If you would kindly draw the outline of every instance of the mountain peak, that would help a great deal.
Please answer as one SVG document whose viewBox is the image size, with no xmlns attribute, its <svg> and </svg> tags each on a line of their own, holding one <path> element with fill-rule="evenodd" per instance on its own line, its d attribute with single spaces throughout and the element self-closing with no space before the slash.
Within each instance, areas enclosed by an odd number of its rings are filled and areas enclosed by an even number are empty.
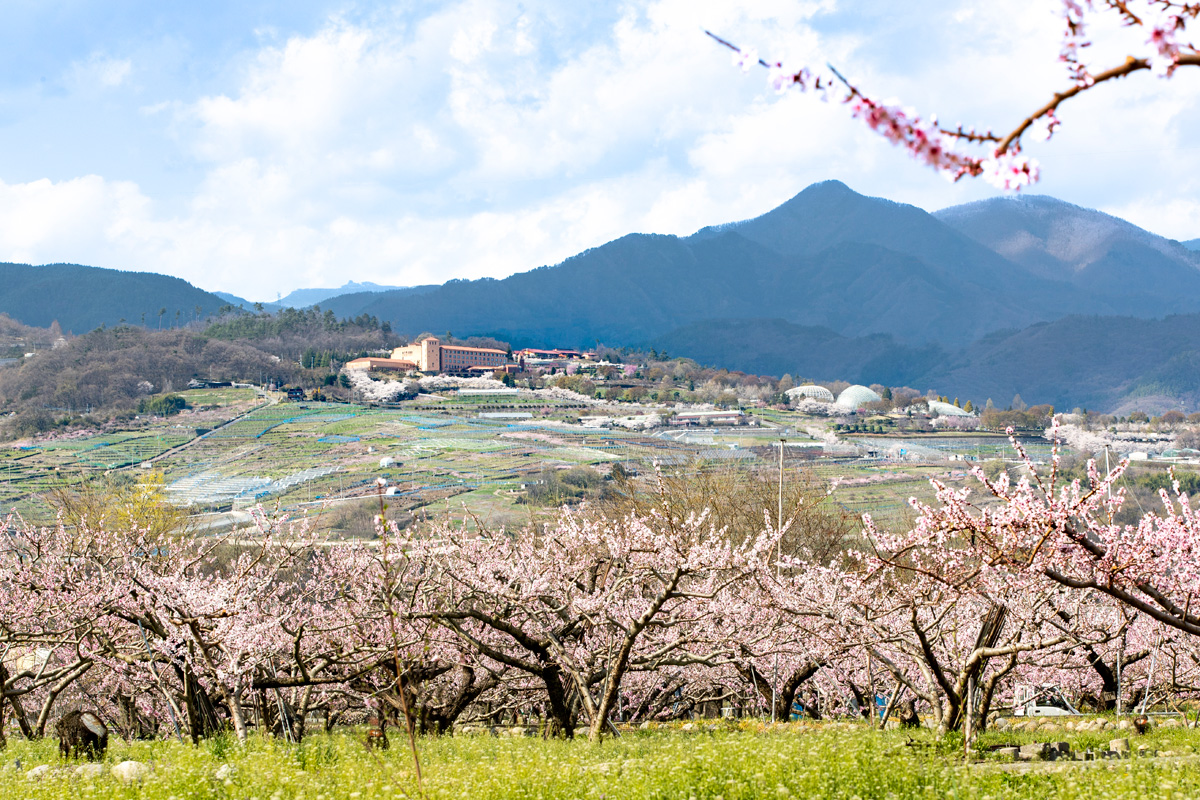
<svg viewBox="0 0 1200 800">
<path fill-rule="evenodd" d="M 848 239 L 883 244 L 888 231 L 920 224 L 922 219 L 937 226 L 926 212 L 915 207 L 880 198 L 861 195 L 839 180 L 827 180 L 809 186 L 779 206 L 755 218 L 706 229 L 705 234 L 733 231 L 780 254 L 791 255 L 816 253 Z"/>
<path fill-rule="evenodd" d="M 847 194 L 859 197 L 863 196 L 853 190 L 840 180 L 834 179 L 827 180 L 814 183 L 799 192 L 793 199 L 805 196 L 838 195 Z"/>
<path fill-rule="evenodd" d="M 991 198 L 944 209 L 933 216 L 1000 254 L 1041 274 L 1058 279 L 1069 278 L 1106 259 L 1115 251 L 1130 253 L 1135 249 L 1145 254 L 1134 261 L 1143 261 L 1145 257 L 1176 263 L 1194 269 L 1200 266 L 1200 262 L 1180 244 L 1156 235 L 1118 217 L 1043 195 L 1025 195 Z"/>
</svg>

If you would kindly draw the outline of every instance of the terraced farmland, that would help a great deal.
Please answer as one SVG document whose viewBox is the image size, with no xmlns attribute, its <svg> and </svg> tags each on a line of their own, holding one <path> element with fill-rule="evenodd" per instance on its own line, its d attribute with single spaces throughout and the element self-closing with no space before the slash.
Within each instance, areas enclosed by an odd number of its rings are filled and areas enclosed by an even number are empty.
<svg viewBox="0 0 1200 800">
<path fill-rule="evenodd" d="M 49 508 L 36 497 L 54 486 L 71 486 L 99 472 L 152 468 L 162 473 L 170 497 L 199 511 L 228 511 L 262 505 L 298 510 L 375 496 L 379 477 L 387 482 L 393 508 L 411 511 L 449 501 L 450 511 L 484 509 L 494 516 L 528 519 L 530 511 L 515 504 L 525 483 L 545 469 L 587 465 L 605 469 L 614 462 L 644 473 L 657 464 L 667 469 L 728 468 L 732 465 L 775 466 L 780 435 L 787 435 L 786 470 L 813 470 L 819 477 L 848 479 L 832 501 L 855 514 L 870 512 L 882 521 L 905 519 L 909 495 L 930 496 L 927 478 L 962 479 L 963 467 L 947 469 L 947 457 L 957 452 L 993 456 L 999 447 L 997 439 L 932 439 L 907 446 L 929 455 L 929 463 L 862 457 L 880 445 L 865 439 L 844 441 L 829 449 L 800 431 L 824 421 L 780 411 L 755 412 L 754 425 L 722 429 L 669 429 L 646 432 L 580 426 L 579 416 L 603 414 L 604 410 L 532 394 L 424 397 L 392 407 L 321 403 L 288 403 L 242 390 L 183 392 L 193 409 L 165 420 L 139 421 L 138 429 L 39 442 L 0 451 L 0 504 L 45 519 Z M 629 405 L 610 408 L 613 416 L 628 416 Z"/>
</svg>

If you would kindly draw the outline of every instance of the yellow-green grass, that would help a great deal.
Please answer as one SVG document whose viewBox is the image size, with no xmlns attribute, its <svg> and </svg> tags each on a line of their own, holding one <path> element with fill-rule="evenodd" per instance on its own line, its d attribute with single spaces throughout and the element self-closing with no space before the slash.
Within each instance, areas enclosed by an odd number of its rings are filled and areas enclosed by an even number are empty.
<svg viewBox="0 0 1200 800">
<path fill-rule="evenodd" d="M 1200 764 L 1193 758 L 1136 758 L 1116 762 L 1052 763 L 1014 772 L 996 769 L 993 763 L 964 764 L 960 738 L 935 739 L 930 732 L 878 732 L 863 728 L 781 726 L 775 729 L 696 724 L 693 731 L 630 732 L 596 746 L 585 741 L 544 741 L 538 738 L 454 737 L 421 740 L 419 747 L 425 781 L 419 793 L 406 743 L 394 730 L 390 751 L 367 751 L 360 732 L 311 736 L 300 746 L 253 736 L 245 747 L 223 737 L 195 747 L 175 742 L 113 743 L 105 764 L 136 758 L 153 768 L 145 783 L 125 785 L 106 775 L 95 779 L 79 779 L 60 766 L 53 742 L 14 741 L 3 755 L 6 764 L 20 758 L 21 768 L 0 770 L 0 797 L 31 800 L 45 798 L 263 798 L 321 800 L 399 797 L 456 798 L 725 798 L 996 798 L 1189 798 L 1200 795 Z M 1167 742 L 1180 751 L 1198 739 L 1192 731 L 1163 731 L 1150 738 L 1161 748 Z M 38 781 L 25 778 L 26 771 L 39 764 L 55 765 L 51 773 Z"/>
</svg>

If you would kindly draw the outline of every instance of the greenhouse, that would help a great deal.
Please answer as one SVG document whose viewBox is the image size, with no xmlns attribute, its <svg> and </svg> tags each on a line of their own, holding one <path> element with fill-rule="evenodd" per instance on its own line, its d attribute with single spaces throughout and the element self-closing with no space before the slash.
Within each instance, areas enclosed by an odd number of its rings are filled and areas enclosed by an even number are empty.
<svg viewBox="0 0 1200 800">
<path fill-rule="evenodd" d="M 934 400 L 928 400 L 927 404 L 930 412 L 942 416 L 974 416 L 972 413 L 950 403 Z"/>
<path fill-rule="evenodd" d="M 848 410 L 855 410 L 862 407 L 868 403 L 881 401 L 881 396 L 869 388 L 861 385 L 852 385 L 843 391 L 836 400 L 837 405 Z"/>
<path fill-rule="evenodd" d="M 830 390 L 822 386 L 810 384 L 789 389 L 785 393 L 791 401 L 796 401 L 802 398 L 808 398 L 822 402 L 826 402 L 830 403 L 834 402 L 834 396 Z"/>
</svg>

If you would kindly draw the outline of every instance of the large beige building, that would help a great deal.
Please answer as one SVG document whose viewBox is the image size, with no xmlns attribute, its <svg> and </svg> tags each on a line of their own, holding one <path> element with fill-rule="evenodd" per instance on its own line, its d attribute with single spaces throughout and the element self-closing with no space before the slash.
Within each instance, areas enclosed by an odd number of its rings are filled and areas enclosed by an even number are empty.
<svg viewBox="0 0 1200 800">
<path fill-rule="evenodd" d="M 437 339 L 432 337 L 410 345 L 394 349 L 392 353 L 392 359 L 414 362 L 422 373 L 454 373 L 465 374 L 489 371 L 504 367 L 508 360 L 507 353 L 501 350 L 484 348 L 476 348 L 453 345 L 444 345 Z"/>
</svg>

